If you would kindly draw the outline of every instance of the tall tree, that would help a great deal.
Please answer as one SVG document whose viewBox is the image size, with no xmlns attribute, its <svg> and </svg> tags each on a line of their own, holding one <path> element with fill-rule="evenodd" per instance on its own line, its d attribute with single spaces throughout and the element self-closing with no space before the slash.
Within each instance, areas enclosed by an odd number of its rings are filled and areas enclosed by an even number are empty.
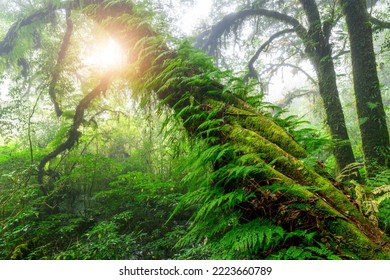
<svg viewBox="0 0 390 280">
<path fill-rule="evenodd" d="M 339 1 L 345 16 L 349 34 L 353 71 L 354 86 L 357 110 L 365 160 L 369 175 L 374 175 L 376 170 L 390 167 L 390 145 L 389 134 L 386 119 L 377 72 L 376 61 L 373 44 L 372 31 L 369 15 L 367 11 L 366 1 L 362 0 L 341 0 Z"/>
<path fill-rule="evenodd" d="M 318 80 L 319 91 L 323 101 L 326 113 L 327 121 L 332 136 L 336 139 L 343 140 L 344 142 L 335 147 L 334 152 L 337 161 L 338 167 L 341 170 L 355 161 L 346 126 L 346 124 L 337 86 L 336 74 L 332 54 L 332 49 L 329 40 L 333 22 L 326 22 L 322 23 L 319 11 L 315 0 L 300 0 L 302 6 L 305 12 L 309 25 L 307 40 L 305 41 L 306 51 L 314 67 L 317 74 Z"/>
</svg>

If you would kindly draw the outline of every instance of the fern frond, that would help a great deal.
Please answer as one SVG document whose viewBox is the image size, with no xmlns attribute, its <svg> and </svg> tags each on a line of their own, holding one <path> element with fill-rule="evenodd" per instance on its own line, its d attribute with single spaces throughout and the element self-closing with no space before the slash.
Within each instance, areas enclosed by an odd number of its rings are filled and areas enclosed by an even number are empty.
<svg viewBox="0 0 390 280">
<path fill-rule="evenodd" d="M 220 242 L 223 246 L 229 248 L 230 251 L 235 252 L 257 253 L 259 251 L 264 251 L 278 244 L 282 241 L 285 234 L 284 228 L 277 226 L 266 220 L 257 219 L 247 223 L 236 227 L 224 235 Z"/>
</svg>

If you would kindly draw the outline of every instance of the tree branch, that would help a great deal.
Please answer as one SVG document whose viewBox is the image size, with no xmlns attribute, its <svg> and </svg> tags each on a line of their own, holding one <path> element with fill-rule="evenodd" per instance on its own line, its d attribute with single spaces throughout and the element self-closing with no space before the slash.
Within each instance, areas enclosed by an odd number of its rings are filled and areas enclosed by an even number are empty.
<svg viewBox="0 0 390 280">
<path fill-rule="evenodd" d="M 10 27 L 7 33 L 2 41 L 0 41 L 0 56 L 4 55 L 8 55 L 13 49 L 16 43 L 19 31 L 24 27 L 29 25 L 37 21 L 44 19 L 55 10 L 53 6 L 51 5 L 43 9 L 37 11 L 28 16 L 27 17 L 17 21 Z"/>
<path fill-rule="evenodd" d="M 95 5 L 102 4 L 105 0 L 71 0 L 69 1 L 62 2 L 59 4 L 50 4 L 41 9 L 40 9 L 28 16 L 17 21 L 9 28 L 7 33 L 2 41 L 0 41 L 0 56 L 7 55 L 12 51 L 15 46 L 19 32 L 22 28 L 32 24 L 33 23 L 46 19 L 49 15 L 57 10 L 64 9 L 69 10 L 73 10 L 82 8 L 91 5 Z"/>
<path fill-rule="evenodd" d="M 373 30 L 377 30 L 390 29 L 390 22 L 380 20 L 371 16 L 370 18 L 371 24 L 372 22 L 375 26 L 374 25 Z"/>
<path fill-rule="evenodd" d="M 348 39 L 346 38 L 345 37 L 342 48 L 339 50 L 337 54 L 333 55 L 332 56 L 333 59 L 338 59 L 339 57 L 344 55 L 350 53 L 350 50 L 348 49 L 347 48 Z"/>
<path fill-rule="evenodd" d="M 272 35 L 267 41 L 262 44 L 255 54 L 250 60 L 248 64 L 249 73 L 244 77 L 244 81 L 248 81 L 250 77 L 259 80 L 258 74 L 254 67 L 254 63 L 256 62 L 260 55 L 263 50 L 267 47 L 276 39 L 288 33 L 291 33 L 295 31 L 294 29 L 285 29 L 283 30 L 278 32 Z"/>
<path fill-rule="evenodd" d="M 307 31 L 303 25 L 296 19 L 286 14 L 275 11 L 263 9 L 250 9 L 248 10 L 244 10 L 234 13 L 227 15 L 219 22 L 212 27 L 208 40 L 202 48 L 206 50 L 209 49 L 209 53 L 214 54 L 217 47 L 218 42 L 224 33 L 229 31 L 233 25 L 239 21 L 242 21 L 250 17 L 263 16 L 271 18 L 285 23 L 293 27 L 298 36 L 306 41 Z"/>
<path fill-rule="evenodd" d="M 56 87 L 57 83 L 60 78 L 60 74 L 63 67 L 65 57 L 70 44 L 70 40 L 73 30 L 73 23 L 71 19 L 71 12 L 68 8 L 66 11 L 66 29 L 62 43 L 58 54 L 58 58 L 52 74 L 52 79 L 49 86 L 49 95 L 52 102 L 54 106 L 57 117 L 59 117 L 62 115 L 62 111 L 56 98 Z"/>
<path fill-rule="evenodd" d="M 318 85 L 318 82 L 313 77 L 300 67 L 296 65 L 288 63 L 280 63 L 278 64 L 268 64 L 272 67 L 280 68 L 281 67 L 290 67 L 295 69 L 299 71 L 305 75 L 308 79 L 309 80 L 314 84 L 312 85 Z"/>
<path fill-rule="evenodd" d="M 342 50 L 340 51 L 332 57 L 334 58 L 332 59 L 337 59 L 342 56 L 346 54 L 349 54 L 350 52 L 350 50 Z"/>
<path fill-rule="evenodd" d="M 277 104 L 279 107 L 284 108 L 291 104 L 293 101 L 293 100 L 297 98 L 306 96 L 310 94 L 318 94 L 315 92 L 310 90 L 308 91 L 295 91 L 289 92 L 285 95 L 283 99 L 278 101 Z"/>
<path fill-rule="evenodd" d="M 51 152 L 44 157 L 40 162 L 38 168 L 38 182 L 42 191 L 46 196 L 48 191 L 44 185 L 44 177 L 46 174 L 50 174 L 50 170 L 45 172 L 45 167 L 48 162 L 66 150 L 70 150 L 74 145 L 78 141 L 82 134 L 78 130 L 84 119 L 84 115 L 85 111 L 93 100 L 105 92 L 109 86 L 109 82 L 111 75 L 108 75 L 101 79 L 100 83 L 81 100 L 76 108 L 76 111 L 73 118 L 73 123 L 68 132 L 68 138 L 61 144 Z"/>
</svg>

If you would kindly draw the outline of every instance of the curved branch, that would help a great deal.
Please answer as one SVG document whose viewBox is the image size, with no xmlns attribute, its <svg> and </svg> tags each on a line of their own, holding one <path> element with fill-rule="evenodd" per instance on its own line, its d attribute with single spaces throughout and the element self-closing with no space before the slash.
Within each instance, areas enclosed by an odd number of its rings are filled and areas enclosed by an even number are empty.
<svg viewBox="0 0 390 280">
<path fill-rule="evenodd" d="M 52 74 L 52 79 L 49 86 L 49 95 L 52 102 L 54 106 L 57 117 L 59 117 L 62 115 L 62 111 L 56 98 L 56 86 L 58 81 L 60 77 L 60 73 L 63 67 L 64 60 L 70 43 L 70 39 L 73 31 L 73 23 L 71 19 L 71 12 L 68 8 L 66 11 L 66 29 L 62 43 L 58 54 L 58 58 Z"/>
<path fill-rule="evenodd" d="M 13 49 L 16 43 L 19 31 L 24 27 L 30 25 L 35 22 L 41 20 L 45 18 L 55 10 L 55 8 L 51 5 L 41 10 L 39 10 L 24 18 L 14 23 L 9 29 L 7 33 L 2 41 L 0 41 L 0 56 L 4 55 L 8 55 Z"/>
<path fill-rule="evenodd" d="M 202 48 L 205 49 L 209 48 L 209 53 L 212 54 L 215 52 L 218 42 L 224 33 L 229 31 L 234 24 L 239 21 L 242 21 L 250 17 L 259 16 L 263 16 L 271 18 L 285 23 L 293 27 L 298 36 L 302 39 L 306 40 L 307 35 L 307 31 L 303 25 L 296 19 L 286 14 L 275 11 L 263 9 L 251 9 L 247 10 L 244 10 L 234 13 L 227 15 L 219 22 L 212 27 L 209 38 L 206 43 Z"/>
<path fill-rule="evenodd" d="M 81 100 L 76 108 L 75 114 L 73 118 L 73 123 L 68 132 L 68 138 L 61 144 L 55 149 L 44 157 L 40 162 L 38 166 L 38 182 L 40 186 L 43 193 L 47 196 L 47 190 L 44 185 L 44 176 L 50 173 L 50 171 L 45 171 L 45 167 L 48 162 L 53 159 L 66 150 L 70 150 L 80 138 L 82 134 L 78 130 L 84 119 L 84 115 L 85 111 L 93 100 L 105 92 L 109 86 L 109 82 L 111 75 L 107 75 L 107 76 L 103 78 L 97 86 L 91 91 Z"/>
<path fill-rule="evenodd" d="M 249 78 L 259 79 L 258 74 L 254 67 L 254 64 L 259 57 L 262 51 L 266 48 L 276 39 L 284 35 L 284 34 L 291 33 L 295 31 L 294 29 L 285 29 L 283 30 L 278 32 L 272 35 L 267 41 L 262 44 L 255 54 L 250 60 L 248 64 L 249 72 L 244 78 L 245 81 L 248 81 Z"/>
<path fill-rule="evenodd" d="M 17 21 L 9 28 L 4 38 L 0 43 L 0 56 L 7 55 L 12 51 L 15 46 L 17 39 L 19 31 L 24 27 L 28 26 L 36 22 L 41 21 L 45 19 L 51 14 L 57 10 L 63 9 L 70 10 L 74 10 L 82 8 L 91 5 L 96 5 L 101 4 L 106 0 L 71 0 L 69 1 L 65 1 L 58 4 L 50 4 L 36 11 L 28 16 Z"/>
<path fill-rule="evenodd" d="M 284 98 L 278 101 L 277 104 L 279 107 L 284 108 L 291 104 L 292 103 L 294 99 L 301 97 L 307 96 L 310 94 L 318 94 L 315 92 L 310 90 L 308 91 L 296 91 L 288 92 L 284 97 Z"/>
<path fill-rule="evenodd" d="M 317 85 L 318 83 L 313 77 L 300 67 L 296 65 L 288 63 L 281 63 L 277 64 L 268 64 L 272 67 L 277 67 L 275 68 L 284 67 L 290 67 L 295 69 L 299 71 L 305 75 L 308 79 L 309 80 L 314 84 L 312 85 Z"/>
<path fill-rule="evenodd" d="M 370 19 L 371 23 L 375 25 L 373 28 L 373 30 L 377 30 L 390 29 L 390 22 L 386 21 L 380 20 L 371 16 Z"/>
</svg>

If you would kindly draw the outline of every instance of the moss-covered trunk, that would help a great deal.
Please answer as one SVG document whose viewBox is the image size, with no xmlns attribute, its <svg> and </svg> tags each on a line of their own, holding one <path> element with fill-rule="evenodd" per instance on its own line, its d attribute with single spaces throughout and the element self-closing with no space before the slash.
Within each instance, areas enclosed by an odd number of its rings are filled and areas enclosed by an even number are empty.
<svg viewBox="0 0 390 280">
<path fill-rule="evenodd" d="M 377 73 L 375 55 L 373 47 L 373 42 L 371 25 L 366 5 L 366 1 L 362 0 L 341 0 L 340 3 L 346 18 L 348 29 L 351 48 L 351 53 L 353 70 L 354 86 L 357 110 L 365 160 L 370 175 L 374 175 L 375 171 L 384 167 L 390 167 L 390 145 L 388 128 L 386 122 L 386 114 L 384 110 Z"/>
<path fill-rule="evenodd" d="M 306 52 L 309 56 L 317 74 L 319 87 L 319 92 L 323 101 L 324 106 L 326 113 L 326 120 L 330 130 L 333 139 L 342 141 L 334 148 L 334 153 L 339 171 L 343 170 L 346 166 L 355 162 L 355 160 L 347 130 L 343 111 L 338 90 L 336 76 L 331 47 L 329 40 L 329 36 L 331 31 L 331 23 L 326 23 L 322 24 L 320 16 L 316 2 L 312 0 L 300 0 L 309 23 L 308 37 L 306 40 Z"/>
<path fill-rule="evenodd" d="M 354 163 L 355 160 L 347 130 L 345 119 L 340 99 L 336 81 L 336 75 L 333 62 L 331 55 L 330 46 L 329 49 L 320 50 L 320 53 L 316 53 L 312 60 L 314 66 L 318 77 L 319 91 L 322 98 L 326 114 L 326 120 L 333 139 L 341 142 L 336 145 L 336 146 L 333 152 L 336 159 L 338 170 L 340 172 L 350 164 Z"/>
<path fill-rule="evenodd" d="M 311 207 L 300 213 L 311 218 L 313 227 L 321 236 L 325 236 L 330 247 L 341 254 L 349 253 L 363 259 L 373 259 L 390 258 L 389 248 L 383 240 L 384 234 L 364 217 L 347 197 L 328 180 L 319 175 L 310 166 L 306 166 L 300 159 L 306 156 L 304 149 L 287 133 L 270 119 L 252 108 L 242 100 L 226 92 L 223 85 L 209 76 L 197 84 L 194 77 L 208 74 L 196 61 L 189 60 L 188 53 L 169 49 L 162 38 L 145 21 L 144 15 L 137 12 L 131 4 L 115 4 L 105 7 L 97 6 L 90 14 L 97 22 L 102 22 L 107 29 L 129 52 L 128 80 L 132 82 L 133 91 L 143 91 L 149 94 L 154 92 L 168 105 L 181 112 L 183 117 L 188 119 L 183 108 L 191 105 L 199 112 L 216 111 L 215 118 L 219 118 L 224 129 L 218 136 L 220 143 L 229 143 L 238 147 L 244 153 L 257 155 L 258 160 L 266 163 L 266 170 L 252 180 L 259 180 L 260 189 L 268 180 L 278 181 L 280 185 L 291 186 L 291 191 L 286 191 L 281 195 L 300 201 L 306 201 Z M 192 133 L 196 132 L 198 125 L 195 121 L 186 123 L 186 128 Z M 297 227 L 301 226 L 299 216 L 293 224 Z M 305 186 L 315 187 L 312 191 Z M 246 186 L 238 186 L 244 190 Z"/>
</svg>

